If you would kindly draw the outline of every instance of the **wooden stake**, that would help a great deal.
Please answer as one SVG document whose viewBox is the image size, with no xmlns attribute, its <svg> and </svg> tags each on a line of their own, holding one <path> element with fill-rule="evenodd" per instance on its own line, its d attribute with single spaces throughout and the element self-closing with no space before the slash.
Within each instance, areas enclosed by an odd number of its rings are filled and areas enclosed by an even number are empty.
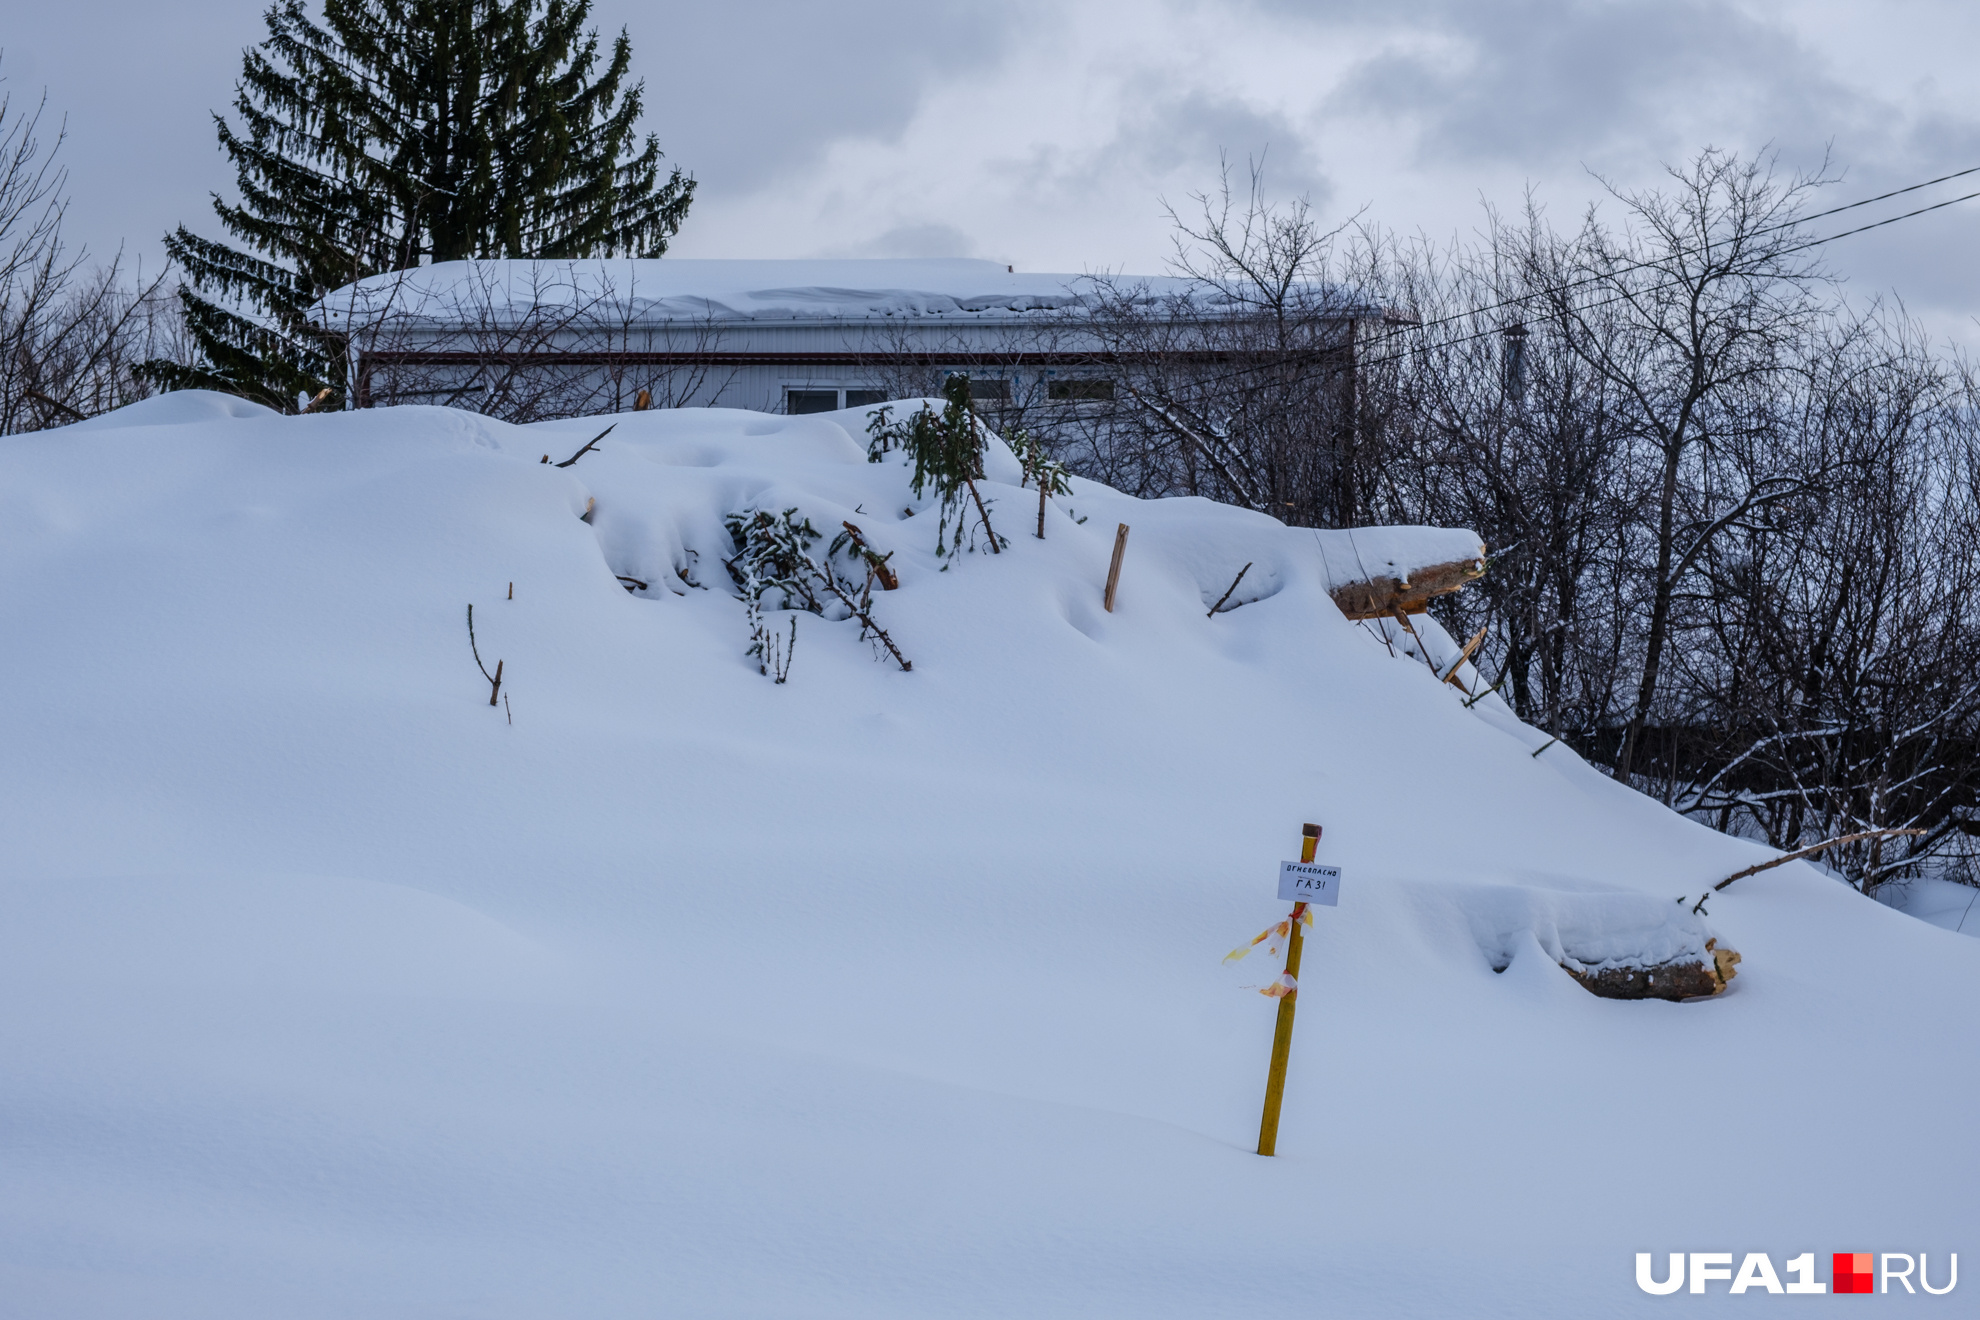
<svg viewBox="0 0 1980 1320">
<path fill-rule="evenodd" d="M 1481 627 L 1464 646 L 1458 657 L 1443 676 L 1442 682 L 1455 685 L 1458 671 L 1471 656 L 1485 636 L 1486 628 Z"/>
<path fill-rule="evenodd" d="M 1104 594 L 1104 607 L 1108 613 L 1114 610 L 1118 582 L 1129 531 L 1128 524 L 1118 524 L 1117 534 Z"/>
<path fill-rule="evenodd" d="M 1303 948 L 1301 921 L 1307 905 L 1297 902 L 1292 909 L 1285 973 L 1296 985 L 1280 999 L 1257 1152 L 1261 1156 L 1274 1156 L 1298 992 L 1296 987 Z M 1302 863 L 1313 863 L 1321 830 L 1320 825 L 1308 823 L 1303 826 Z"/>
</svg>

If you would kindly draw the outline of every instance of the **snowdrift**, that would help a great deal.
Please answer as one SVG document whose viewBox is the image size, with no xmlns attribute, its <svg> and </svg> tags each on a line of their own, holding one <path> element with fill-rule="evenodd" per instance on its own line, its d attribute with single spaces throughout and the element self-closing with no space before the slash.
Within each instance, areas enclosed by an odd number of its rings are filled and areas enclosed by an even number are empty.
<svg viewBox="0 0 1980 1320">
<path fill-rule="evenodd" d="M 0 665 L 8 677 L 0 818 L 0 1286 L 19 1315 L 1196 1316 L 1265 1310 L 1357 1316 L 1634 1314 L 1672 1305 L 1636 1290 L 1634 1252 L 1883 1250 L 1945 1254 L 1971 1242 L 1980 1151 L 1958 1105 L 1977 1084 L 1974 941 L 1889 910 L 1799 862 L 1742 881 L 1691 913 L 1707 884 L 1765 855 L 1668 814 L 1440 675 L 1459 648 L 1422 615 L 1415 636 L 1345 618 L 1329 592 L 1377 558 L 1401 571 L 1473 552 L 1463 533 L 1316 534 L 1202 500 L 1138 501 L 1078 480 L 1035 539 L 1036 500 L 1007 451 L 992 450 L 984 493 L 1007 550 L 936 556 L 936 518 L 897 459 L 868 463 L 862 412 L 793 418 L 697 409 L 517 427 L 435 408 L 285 419 L 220 397 L 183 393 L 70 428 L 0 441 Z M 914 669 L 888 664 L 854 621 L 801 615 L 785 684 L 761 675 L 729 572 L 729 515 L 794 508 L 828 536 L 849 521 L 900 576 L 872 607 Z M 1309 938 L 1278 1159 L 1252 1155 L 1274 1008 L 1221 955 L 1279 914 L 1274 872 L 1310 819 L 1345 883 Z M 1746 956 L 1728 993 L 1688 1004 L 1597 999 L 1569 974 L 1705 954 L 1715 937 Z M 1100 603 L 1116 523 L 1132 526 L 1115 612 Z M 468 647 L 470 603 L 482 660 L 504 673 L 497 707 Z M 611 422 L 616 429 L 573 467 L 555 467 Z"/>
</svg>

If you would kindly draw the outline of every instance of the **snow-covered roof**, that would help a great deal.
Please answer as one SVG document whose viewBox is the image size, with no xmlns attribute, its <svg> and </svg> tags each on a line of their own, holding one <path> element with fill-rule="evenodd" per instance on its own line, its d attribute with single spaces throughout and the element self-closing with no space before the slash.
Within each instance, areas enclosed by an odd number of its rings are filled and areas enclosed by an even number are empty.
<svg viewBox="0 0 1980 1320">
<path fill-rule="evenodd" d="M 978 323 L 1014 320 L 1087 304 L 1095 294 L 1094 275 L 1014 271 L 1001 263 L 972 259 L 665 259 L 467 261 L 444 263 L 372 277 L 328 294 L 318 306 L 331 322 L 350 317 L 456 323 L 468 312 L 500 319 L 526 312 L 599 303 L 610 308 L 612 319 L 639 323 L 680 321 L 817 322 L 874 321 L 895 318 L 941 318 Z M 1115 282 L 1157 299 L 1202 290 L 1201 284 L 1169 276 L 1120 276 Z"/>
</svg>

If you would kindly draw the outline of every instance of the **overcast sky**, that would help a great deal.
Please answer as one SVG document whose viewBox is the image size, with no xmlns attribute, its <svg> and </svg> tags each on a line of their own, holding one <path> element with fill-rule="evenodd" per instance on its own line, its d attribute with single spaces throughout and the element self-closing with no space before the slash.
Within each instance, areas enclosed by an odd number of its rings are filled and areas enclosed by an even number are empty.
<svg viewBox="0 0 1980 1320">
<path fill-rule="evenodd" d="M 1476 230 L 1481 199 L 1515 207 L 1529 185 L 1562 223 L 1597 195 L 1594 172 L 1634 186 L 1707 144 L 1749 152 L 1773 144 L 1791 166 L 1814 165 L 1826 148 L 1845 179 L 1828 193 L 1832 205 L 1980 163 L 1980 94 L 1971 73 L 1980 6 L 1936 0 L 1734 4 L 1711 0 L 1431 0 L 1381 6 L 1298 0 L 1003 0 L 998 4 L 935 0 L 737 0 L 689 5 L 663 0 L 596 0 L 600 26 L 630 28 L 653 131 L 701 188 L 674 252 L 684 256 L 982 256 L 1030 270 L 1159 272 L 1168 251 L 1162 203 L 1215 184 L 1219 150 L 1239 160 L 1265 153 L 1274 192 L 1309 196 L 1320 212 L 1443 237 Z M 67 117 L 72 234 L 101 253 L 125 246 L 155 264 L 159 235 L 178 222 L 217 234 L 205 196 L 230 184 L 207 113 L 227 107 L 242 48 L 260 38 L 262 0 L 12 2 L 0 36 L 15 107 L 46 89 L 52 114 Z M 1980 200 L 1829 249 L 1853 296 L 1893 290 L 1941 331 L 1972 339 L 1980 306 Z"/>
</svg>

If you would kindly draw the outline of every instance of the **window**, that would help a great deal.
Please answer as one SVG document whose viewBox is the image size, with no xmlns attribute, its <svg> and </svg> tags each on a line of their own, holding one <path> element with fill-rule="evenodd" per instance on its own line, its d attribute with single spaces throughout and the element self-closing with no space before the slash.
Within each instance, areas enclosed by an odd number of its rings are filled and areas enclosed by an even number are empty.
<svg viewBox="0 0 1980 1320">
<path fill-rule="evenodd" d="M 973 405 L 1001 406 L 1008 403 L 1011 397 L 1010 382 L 1006 379 L 982 377 L 971 377 L 965 372 L 950 372 L 950 377 L 963 376 L 968 378 L 970 400 Z"/>
<path fill-rule="evenodd" d="M 850 408 L 864 407 L 888 402 L 888 393 L 883 389 L 846 389 L 845 394 L 845 407 Z"/>
<path fill-rule="evenodd" d="M 1065 379 L 1048 382 L 1048 400 L 1060 402 L 1111 402 L 1115 396 L 1114 382 L 1110 379 Z"/>
<path fill-rule="evenodd" d="M 828 412 L 838 409 L 838 391 L 834 389 L 790 389 L 786 391 L 787 414 L 794 415 Z"/>
</svg>

